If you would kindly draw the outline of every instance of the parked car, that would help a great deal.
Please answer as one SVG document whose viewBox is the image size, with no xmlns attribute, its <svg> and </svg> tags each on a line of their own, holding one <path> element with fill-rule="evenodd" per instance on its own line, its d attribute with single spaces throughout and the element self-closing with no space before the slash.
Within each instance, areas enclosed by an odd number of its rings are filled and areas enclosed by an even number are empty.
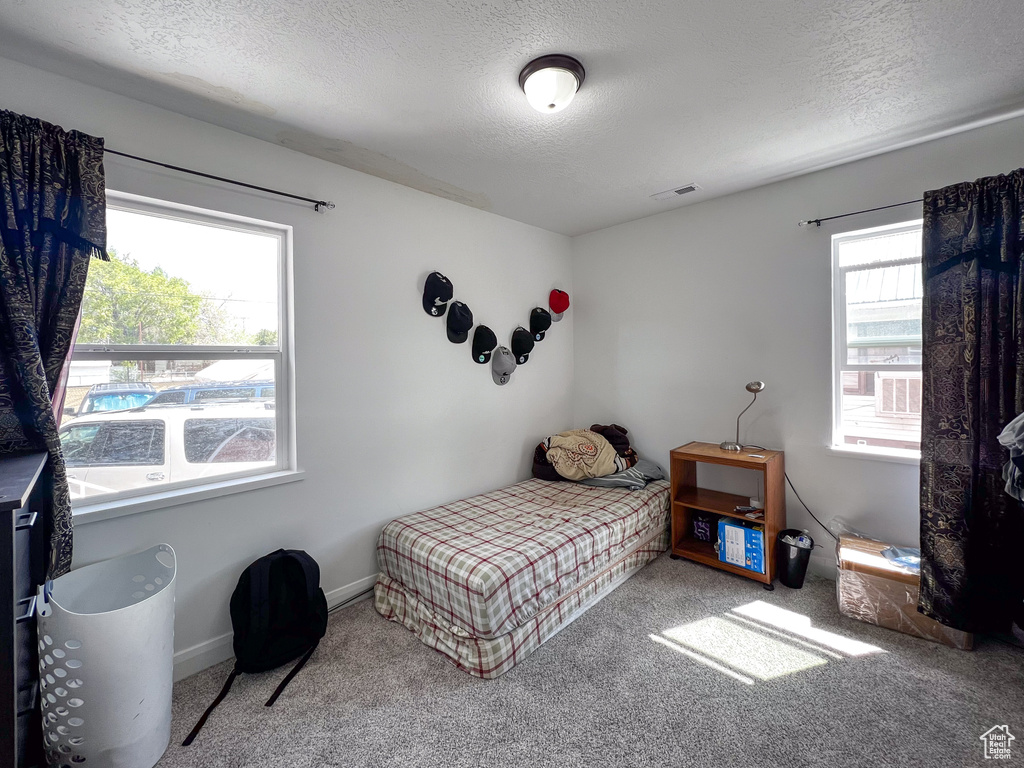
<svg viewBox="0 0 1024 768">
<path fill-rule="evenodd" d="M 73 500 L 137 489 L 152 488 L 185 481 L 276 467 L 276 414 L 272 403 L 250 402 L 156 407 L 149 405 L 131 410 L 83 416 L 61 428 L 60 434 Z"/>
<path fill-rule="evenodd" d="M 128 383 L 112 382 L 92 385 L 83 398 L 77 410 L 68 408 L 65 413 L 72 416 L 82 416 L 90 413 L 119 411 L 143 406 L 155 397 L 157 391 L 150 384 L 142 383 Z"/>
<path fill-rule="evenodd" d="M 176 405 L 193 403 L 237 401 L 259 399 L 273 399 L 275 395 L 275 381 L 240 381 L 236 382 L 196 383 L 168 388 L 161 391 L 149 404 L 154 405 Z"/>
</svg>

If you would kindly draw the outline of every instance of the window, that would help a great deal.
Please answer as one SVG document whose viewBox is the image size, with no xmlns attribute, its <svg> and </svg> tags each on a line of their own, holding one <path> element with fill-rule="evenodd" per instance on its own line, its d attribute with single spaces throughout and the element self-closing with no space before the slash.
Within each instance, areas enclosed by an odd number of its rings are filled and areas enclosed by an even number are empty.
<svg viewBox="0 0 1024 768">
<path fill-rule="evenodd" d="M 78 425 L 62 428 L 61 433 L 62 447 L 66 463 L 68 467 L 84 464 L 91 450 L 93 442 L 100 428 L 99 424 L 91 424 L 87 425 Z"/>
<path fill-rule="evenodd" d="M 921 423 L 921 318 L 923 287 L 921 260 L 922 231 L 920 221 L 835 235 L 832 239 L 834 304 L 833 311 L 834 343 L 834 404 L 833 447 L 873 453 L 912 457 L 919 455 Z"/>
<path fill-rule="evenodd" d="M 148 385 L 116 384 L 99 384 L 91 388 L 84 398 L 79 409 L 80 414 L 85 414 L 100 411 L 112 411 L 129 409 L 140 406 L 151 400 L 155 393 L 154 389 Z"/>
<path fill-rule="evenodd" d="M 173 391 L 171 392 L 162 392 L 149 401 L 149 405 L 176 404 L 181 404 L 186 402 L 186 392 L 182 391 Z"/>
<path fill-rule="evenodd" d="M 256 398 L 256 392 L 255 388 L 225 388 L 221 389 L 199 390 L 196 394 L 195 401 L 244 400 Z"/>
<path fill-rule="evenodd" d="M 66 460 L 68 468 L 95 465 L 131 466 L 136 465 L 163 465 L 165 452 L 165 428 L 163 423 L 158 421 L 113 421 L 81 425 L 71 425 L 62 436 L 62 443 L 68 446 Z"/>
<path fill-rule="evenodd" d="M 60 436 L 69 467 L 73 504 L 94 503 L 294 468 L 288 389 L 288 228 L 109 192 L 107 214 L 109 262 L 92 261 L 86 284 L 80 328 L 73 354 Z"/>
<path fill-rule="evenodd" d="M 184 426 L 184 444 L 186 461 L 192 463 L 210 463 L 240 461 L 264 461 L 272 458 L 275 435 L 273 419 L 230 419 L 188 419 Z M 247 450 L 242 450 L 243 443 L 247 446 Z"/>
</svg>

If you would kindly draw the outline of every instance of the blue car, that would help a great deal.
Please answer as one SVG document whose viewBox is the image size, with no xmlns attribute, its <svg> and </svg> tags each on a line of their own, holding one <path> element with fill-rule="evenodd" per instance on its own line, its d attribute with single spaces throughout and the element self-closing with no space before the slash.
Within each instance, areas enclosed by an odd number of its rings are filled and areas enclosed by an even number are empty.
<svg viewBox="0 0 1024 768">
<path fill-rule="evenodd" d="M 145 405 L 151 406 L 191 404 L 193 403 L 230 402 L 245 401 L 259 399 L 273 399 L 275 395 L 275 381 L 242 381 L 238 382 L 197 383 L 168 388 L 161 391 Z"/>
</svg>

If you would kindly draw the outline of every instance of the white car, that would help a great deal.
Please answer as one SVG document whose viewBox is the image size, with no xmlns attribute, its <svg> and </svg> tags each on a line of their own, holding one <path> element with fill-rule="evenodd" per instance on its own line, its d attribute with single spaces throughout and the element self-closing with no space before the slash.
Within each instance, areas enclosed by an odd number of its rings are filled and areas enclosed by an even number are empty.
<svg viewBox="0 0 1024 768">
<path fill-rule="evenodd" d="M 60 435 L 73 500 L 150 488 L 154 490 L 172 483 L 248 472 L 259 469 L 272 470 L 276 465 L 276 414 L 272 403 L 249 402 L 230 404 L 147 406 L 124 411 L 86 415 L 62 427 Z"/>
</svg>

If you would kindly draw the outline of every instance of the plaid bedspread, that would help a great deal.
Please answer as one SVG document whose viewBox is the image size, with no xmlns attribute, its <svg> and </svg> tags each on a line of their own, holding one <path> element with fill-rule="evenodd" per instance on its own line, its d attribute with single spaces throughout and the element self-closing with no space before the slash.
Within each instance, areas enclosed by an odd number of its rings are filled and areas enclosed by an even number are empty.
<svg viewBox="0 0 1024 768">
<path fill-rule="evenodd" d="M 399 584 L 440 625 L 456 635 L 490 640 L 521 626 L 651 536 L 653 530 L 667 526 L 669 502 L 668 482 L 657 480 L 638 492 L 617 488 L 601 488 L 532 479 L 496 491 L 401 517 L 385 526 L 376 549 L 382 575 Z"/>
<path fill-rule="evenodd" d="M 380 573 L 375 587 L 375 607 L 381 615 L 408 628 L 426 645 L 445 655 L 460 669 L 474 676 L 487 679 L 495 678 L 510 670 L 589 608 L 668 548 L 669 532 L 665 526 L 656 526 L 638 547 L 612 562 L 578 587 L 543 609 L 533 618 L 506 634 L 492 639 L 483 639 L 470 636 L 443 623 L 420 601 L 404 589 L 401 584 Z"/>
</svg>

